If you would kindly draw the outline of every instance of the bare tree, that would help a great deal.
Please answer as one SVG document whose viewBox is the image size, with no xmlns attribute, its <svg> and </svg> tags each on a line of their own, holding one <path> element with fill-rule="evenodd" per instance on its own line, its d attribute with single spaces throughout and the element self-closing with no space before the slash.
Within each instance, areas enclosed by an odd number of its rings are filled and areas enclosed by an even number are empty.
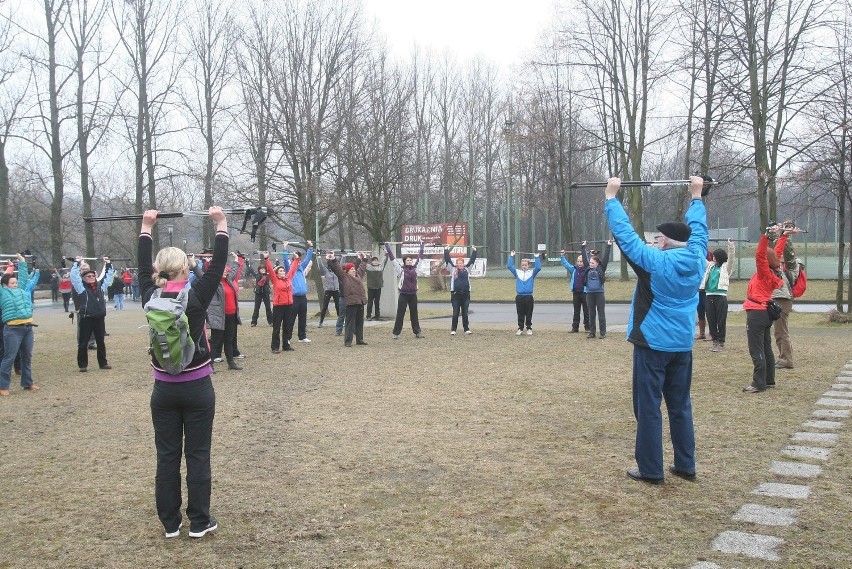
<svg viewBox="0 0 852 569">
<path fill-rule="evenodd" d="M 10 192 L 10 173 L 7 161 L 7 146 L 20 120 L 23 101 L 27 95 L 28 78 L 20 78 L 21 54 L 14 49 L 18 32 L 17 26 L 13 24 L 14 15 L 4 11 L 0 17 L 0 120 L 3 124 L 0 128 L 0 211 L 5 212 L 7 219 L 11 219 L 9 206 Z M 7 251 L 13 244 L 10 223 L 0 223 L 0 250 Z"/>
<path fill-rule="evenodd" d="M 181 63 L 176 57 L 174 38 L 178 28 L 179 12 L 170 0 L 126 0 L 121 3 L 112 3 L 112 16 L 119 31 L 120 41 L 128 58 L 133 79 L 123 86 L 136 97 L 136 110 L 124 112 L 128 136 L 133 150 L 135 177 L 135 209 L 138 214 L 144 210 L 143 201 L 147 193 L 147 208 L 157 209 L 157 177 L 158 155 L 168 152 L 167 146 L 155 144 L 155 140 L 166 137 L 177 128 L 167 124 Z M 154 234 L 154 247 L 159 247 L 159 236 Z"/>
<path fill-rule="evenodd" d="M 590 83 L 597 86 L 598 95 L 593 98 L 600 116 L 602 138 L 607 147 L 607 160 L 609 171 L 629 180 L 641 179 L 644 153 L 649 142 L 647 123 L 655 88 L 670 72 L 670 64 L 661 58 L 669 32 L 671 11 L 668 4 L 660 0 L 629 0 L 625 3 L 614 0 L 584 0 L 582 4 L 584 10 L 585 26 L 581 34 L 576 35 L 573 43 L 579 51 L 579 59 L 576 64 L 590 71 Z M 638 188 L 629 188 L 622 191 L 631 214 L 632 224 L 639 235 L 644 233 L 642 191 Z M 621 278 L 627 279 L 627 265 L 622 261 Z"/>
<path fill-rule="evenodd" d="M 807 146 L 807 142 L 793 140 L 795 129 L 790 128 L 816 96 L 814 77 L 821 73 L 815 41 L 815 32 L 824 26 L 824 0 L 746 0 L 728 1 L 720 0 L 719 9 L 731 24 L 726 51 L 731 58 L 722 73 L 726 86 L 736 99 L 738 110 L 749 126 L 753 147 L 753 161 L 757 179 L 756 196 L 760 212 L 761 228 L 777 216 L 777 178 L 780 171 Z"/>
<path fill-rule="evenodd" d="M 106 136 L 115 111 L 117 96 L 112 99 L 113 104 L 105 106 L 104 97 L 108 87 L 105 68 L 112 53 L 103 47 L 102 31 L 107 11 L 107 2 L 103 0 L 74 0 L 70 7 L 68 24 L 65 30 L 74 49 L 77 86 L 75 103 L 76 111 L 77 139 L 83 216 L 92 216 L 92 200 L 94 185 L 90 184 L 90 159 L 96 149 Z M 86 223 L 84 229 L 86 255 L 95 256 L 95 241 L 93 225 Z M 92 67 L 91 71 L 85 66 L 91 61 Z"/>
<path fill-rule="evenodd" d="M 328 190 L 322 183 L 322 174 L 327 169 L 345 122 L 342 116 L 350 110 L 334 104 L 336 92 L 363 56 L 360 7 L 342 0 L 298 2 L 294 0 L 285 0 L 278 8 L 275 25 L 282 37 L 276 52 L 264 54 L 271 71 L 273 96 L 270 112 L 279 119 L 273 122 L 275 142 L 281 147 L 289 172 L 281 187 L 278 211 L 286 211 L 290 216 L 276 213 L 276 221 L 293 234 L 316 240 L 316 227 L 325 225 L 332 212 L 323 208 Z"/>
<path fill-rule="evenodd" d="M 272 178 L 279 175 L 280 157 L 276 160 L 273 155 L 272 124 L 272 82 L 270 66 L 265 54 L 277 52 L 277 48 L 272 45 L 276 35 L 271 27 L 271 23 L 261 11 L 252 7 L 248 23 L 241 34 L 240 49 L 237 53 L 237 70 L 242 98 L 242 111 L 237 114 L 236 124 L 247 144 L 249 159 L 250 180 L 247 185 L 256 188 L 256 198 L 259 204 L 267 205 L 270 198 L 268 191 Z M 263 224 L 260 231 L 258 245 L 261 250 L 266 250 L 268 245 L 268 224 Z"/>
<path fill-rule="evenodd" d="M 220 169 L 230 153 L 222 148 L 228 128 L 232 121 L 229 104 L 222 99 L 234 76 L 233 48 L 235 39 L 234 11 L 218 0 L 198 0 L 196 16 L 189 18 L 187 23 L 190 48 L 189 66 L 189 94 L 183 97 L 184 106 L 190 112 L 192 128 L 202 137 L 204 149 L 204 158 L 202 180 L 204 198 L 203 204 L 206 209 L 215 203 L 214 185 Z M 212 242 L 212 227 L 206 223 L 203 227 L 203 243 Z M 220 199 L 228 199 L 223 194 Z"/>
</svg>

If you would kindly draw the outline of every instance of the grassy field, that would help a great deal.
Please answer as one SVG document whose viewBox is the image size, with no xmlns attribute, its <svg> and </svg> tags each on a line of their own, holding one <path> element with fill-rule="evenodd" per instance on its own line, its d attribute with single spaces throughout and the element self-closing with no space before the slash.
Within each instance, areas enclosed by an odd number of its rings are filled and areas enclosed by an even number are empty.
<svg viewBox="0 0 852 569">
<path fill-rule="evenodd" d="M 108 315 L 110 370 L 77 374 L 72 326 L 64 313 L 53 309 L 38 310 L 34 372 L 42 391 L 25 394 L 13 383 L 12 395 L 0 401 L 0 544 L 0 568 L 57 567 L 162 568 L 369 567 L 393 568 L 576 567 L 637 568 L 688 567 L 701 558 L 737 567 L 847 567 L 852 554 L 847 528 L 852 524 L 852 441 L 847 427 L 792 528 L 767 528 L 730 520 L 742 504 L 756 500 L 749 492 L 763 481 L 784 481 L 767 470 L 850 356 L 850 328 L 826 323 L 824 315 L 794 314 L 791 320 L 798 367 L 778 373 L 778 388 L 755 397 L 742 394 L 751 372 L 742 315 L 731 315 L 726 352 L 711 355 L 705 342 L 696 346 L 693 390 L 699 479 L 695 484 L 675 478 L 656 488 L 627 480 L 624 469 L 634 465 L 630 384 L 631 346 L 616 332 L 603 342 L 565 333 L 563 327 L 536 326 L 536 336 L 516 337 L 502 325 L 478 326 L 473 336 L 447 336 L 447 320 L 424 320 L 425 340 L 390 339 L 389 323 L 370 324 L 365 334 L 369 345 L 346 350 L 330 328 L 311 330 L 312 343 L 280 355 L 269 354 L 270 327 L 240 327 L 240 347 L 248 356 L 240 373 L 220 368 L 214 379 L 218 398 L 213 451 L 213 512 L 221 530 L 204 540 L 164 540 L 153 503 L 154 448 L 148 402 L 152 381 L 146 365 L 144 315 L 136 308 Z M 710 543 L 719 532 L 733 529 L 771 533 L 786 539 L 780 563 L 764 563 L 712 553 Z"/>
</svg>

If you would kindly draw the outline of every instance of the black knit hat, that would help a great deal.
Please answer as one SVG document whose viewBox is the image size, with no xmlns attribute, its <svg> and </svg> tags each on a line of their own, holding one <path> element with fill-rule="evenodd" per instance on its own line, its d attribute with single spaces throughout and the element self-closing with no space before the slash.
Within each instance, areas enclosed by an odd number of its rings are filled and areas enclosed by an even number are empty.
<svg viewBox="0 0 852 569">
<path fill-rule="evenodd" d="M 656 229 L 665 236 L 675 241 L 686 242 L 689 238 L 691 234 L 691 230 L 689 226 L 681 222 L 667 222 L 657 226 Z"/>
</svg>

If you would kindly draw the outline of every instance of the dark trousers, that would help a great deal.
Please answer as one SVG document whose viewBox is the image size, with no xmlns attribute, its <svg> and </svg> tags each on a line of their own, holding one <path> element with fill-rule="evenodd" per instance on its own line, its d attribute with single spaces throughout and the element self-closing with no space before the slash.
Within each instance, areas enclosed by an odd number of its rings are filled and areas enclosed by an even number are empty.
<svg viewBox="0 0 852 569">
<path fill-rule="evenodd" d="M 726 295 L 719 295 L 711 294 L 706 296 L 706 301 L 705 310 L 709 333 L 715 342 L 724 344 L 726 337 L 726 324 L 728 309 L 728 300 Z"/>
<path fill-rule="evenodd" d="M 749 352 L 753 363 L 753 377 L 751 385 L 759 390 L 764 390 L 768 385 L 775 385 L 775 359 L 772 346 L 772 322 L 765 310 L 746 310 L 746 316 L 747 336 Z"/>
<path fill-rule="evenodd" d="M 572 324 L 572 330 L 579 331 L 580 316 L 582 310 L 582 317 L 584 330 L 589 331 L 589 314 L 585 292 L 581 291 L 579 292 L 573 292 L 573 308 L 574 308 Z"/>
<path fill-rule="evenodd" d="M 346 305 L 344 344 L 351 347 L 353 335 L 359 344 L 364 341 L 363 333 L 364 327 L 364 305 L 360 304 L 354 305 Z"/>
<path fill-rule="evenodd" d="M 167 532 L 176 531 L 181 522 L 181 485 L 180 468 L 182 451 L 186 459 L 186 477 L 188 496 L 186 513 L 191 523 L 191 530 L 200 530 L 207 527 L 210 518 L 211 474 L 211 463 L 210 459 L 213 423 L 215 412 L 215 394 L 211 379 L 209 375 L 199 380 L 174 383 L 155 380 L 150 402 L 157 457 L 155 484 L 155 499 L 158 516 Z"/>
<path fill-rule="evenodd" d="M 260 307 L 263 303 L 265 310 L 266 320 L 268 324 L 272 324 L 272 312 L 269 294 L 255 294 L 255 303 L 251 321 L 251 325 L 256 325 L 258 321 Z"/>
<path fill-rule="evenodd" d="M 604 336 L 606 332 L 605 299 L 605 294 L 602 292 L 597 292 L 593 293 L 586 293 L 586 301 L 589 312 L 589 332 L 593 334 L 596 333 L 596 322 L 599 322 L 598 331 L 600 336 Z"/>
<path fill-rule="evenodd" d="M 532 326 L 532 318 L 534 307 L 534 299 L 532 295 L 516 295 L 515 300 L 517 315 L 518 329 L 522 329 L 525 327 L 530 330 Z"/>
<path fill-rule="evenodd" d="M 322 324 L 328 311 L 329 305 L 332 299 L 334 300 L 334 305 L 336 313 L 339 316 L 341 312 L 339 303 L 340 299 L 340 295 L 339 290 L 327 290 L 324 294 L 323 304 L 320 316 L 319 323 Z"/>
<path fill-rule="evenodd" d="M 235 352 L 237 328 L 237 314 L 232 315 L 225 315 L 224 325 L 225 329 L 211 329 L 210 343 L 211 345 L 211 358 L 221 358 L 223 351 L 228 362 L 231 362 L 236 354 Z"/>
<path fill-rule="evenodd" d="M 382 290 L 381 288 L 368 288 L 367 291 L 368 295 L 367 304 L 367 318 L 370 318 L 373 313 L 373 308 L 375 311 L 375 318 L 380 319 L 380 301 Z"/>
<path fill-rule="evenodd" d="M 456 291 L 451 294 L 451 301 L 453 309 L 451 328 L 452 331 L 456 331 L 459 318 L 459 314 L 461 311 L 463 331 L 469 330 L 469 322 L 468 315 L 470 299 L 470 291 Z"/>
<path fill-rule="evenodd" d="M 421 333 L 419 322 L 418 313 L 417 294 L 400 293 L 399 296 L 396 317 L 393 332 L 394 335 L 400 335 L 403 325 L 403 320 L 407 309 L 410 310 L 410 319 L 413 332 L 417 335 Z"/>
<path fill-rule="evenodd" d="M 297 333 L 299 341 L 306 338 L 307 305 L 308 301 L 306 295 L 293 295 L 294 318 L 298 317 L 298 329 Z M 289 343 L 292 339 L 293 327 L 292 325 L 286 338 Z"/>
<path fill-rule="evenodd" d="M 272 338 L 271 349 L 274 350 L 290 346 L 288 335 L 292 338 L 293 323 L 295 319 L 295 312 L 292 303 L 288 305 L 274 305 L 273 308 Z M 283 344 L 282 341 L 282 326 L 283 328 Z"/>
<path fill-rule="evenodd" d="M 697 315 L 699 320 L 706 320 L 706 293 L 705 289 L 699 289 L 699 300 L 697 306 Z"/>
<path fill-rule="evenodd" d="M 64 310 L 66 313 L 69 312 L 69 306 L 71 295 L 70 291 L 69 293 L 62 293 L 62 295 Z"/>
<path fill-rule="evenodd" d="M 635 449 L 635 459 L 641 475 L 650 478 L 664 478 L 661 401 L 665 400 L 669 421 L 669 427 L 674 455 L 674 468 L 684 472 L 695 473 L 695 442 L 690 391 L 692 376 L 692 352 L 664 352 L 634 345 L 633 372 L 633 405 L 637 426 Z"/>
<path fill-rule="evenodd" d="M 88 367 L 88 345 L 90 337 L 93 336 L 96 343 L 96 352 L 98 364 L 102 368 L 107 365 L 107 361 L 105 345 L 105 317 L 96 318 L 86 317 L 79 317 L 77 363 L 79 368 L 84 368 Z"/>
</svg>

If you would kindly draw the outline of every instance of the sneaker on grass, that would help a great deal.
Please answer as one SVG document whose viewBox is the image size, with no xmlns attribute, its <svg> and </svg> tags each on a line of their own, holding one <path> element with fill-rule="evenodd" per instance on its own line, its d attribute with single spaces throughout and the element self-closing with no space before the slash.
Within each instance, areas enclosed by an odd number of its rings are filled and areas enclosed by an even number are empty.
<svg viewBox="0 0 852 569">
<path fill-rule="evenodd" d="M 208 524 L 205 528 L 198 530 L 190 530 L 188 534 L 190 538 L 201 538 L 208 534 L 217 530 L 218 528 L 218 524 L 215 518 L 211 516 Z"/>
</svg>

